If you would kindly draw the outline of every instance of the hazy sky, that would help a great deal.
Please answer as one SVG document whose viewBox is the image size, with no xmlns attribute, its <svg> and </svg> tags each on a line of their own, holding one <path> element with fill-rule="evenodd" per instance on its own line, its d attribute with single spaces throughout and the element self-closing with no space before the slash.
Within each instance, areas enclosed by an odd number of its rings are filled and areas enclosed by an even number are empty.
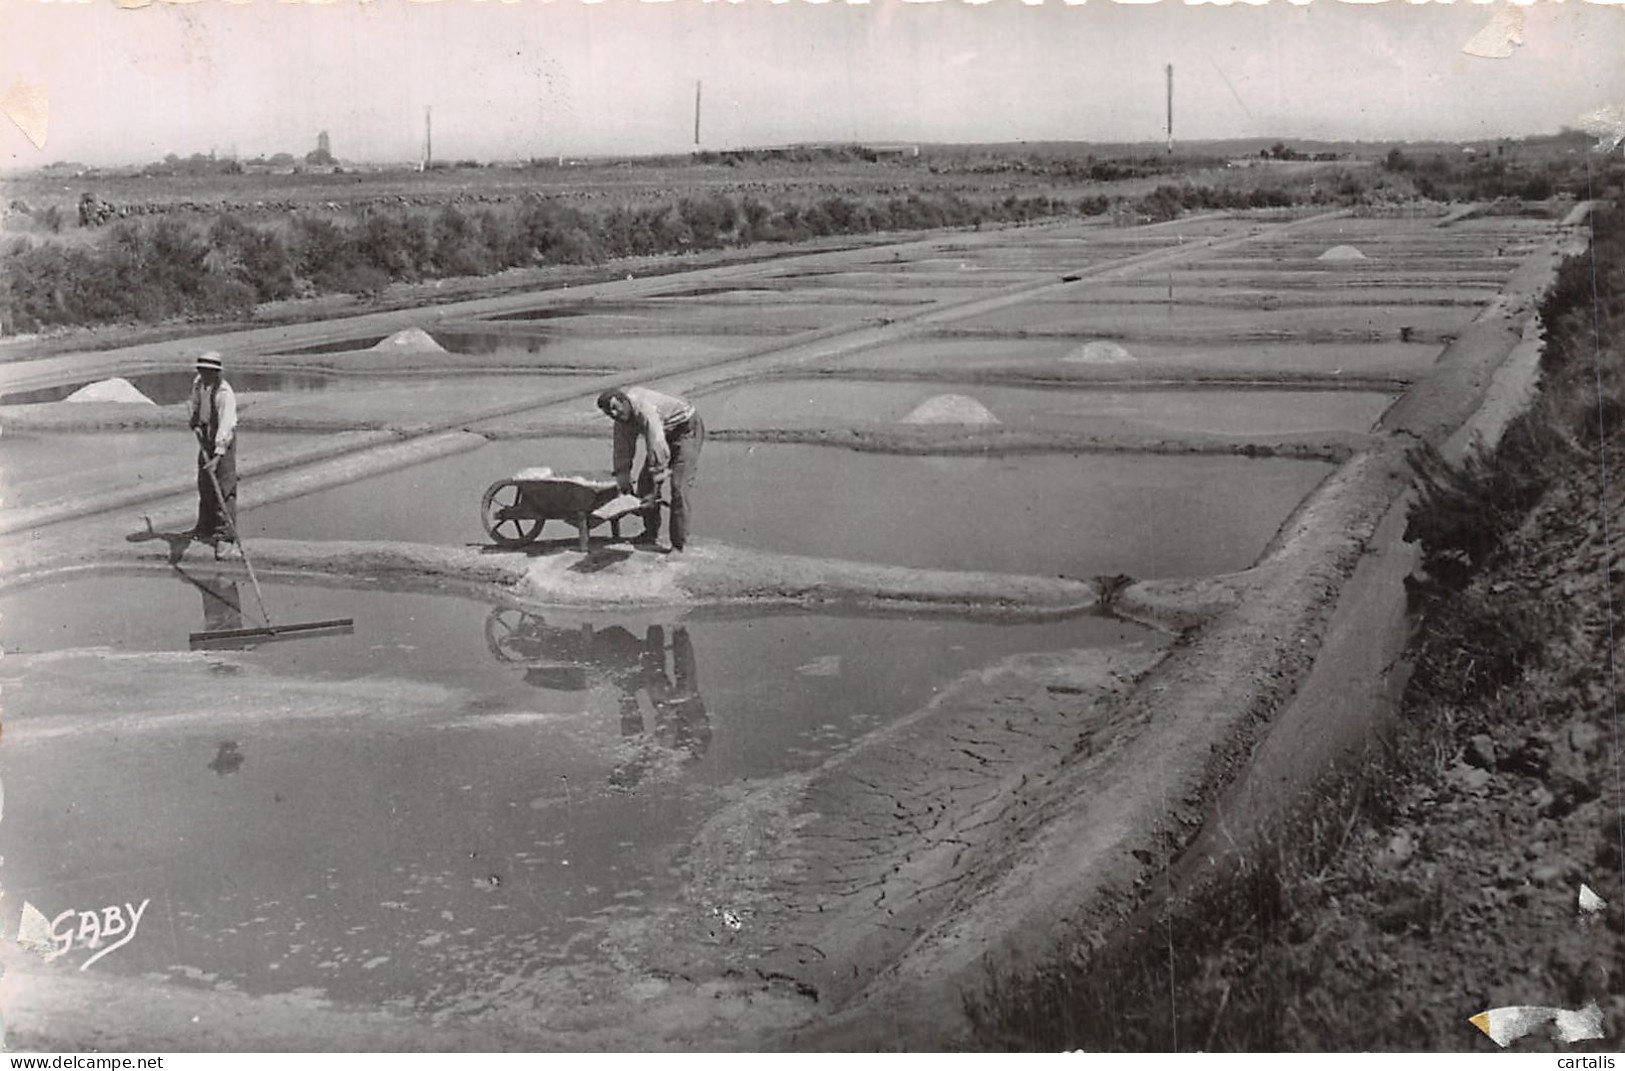
<svg viewBox="0 0 1625 1071">
<path fill-rule="evenodd" d="M 527 0 L 517 2 L 338 0 L 325 4 L 213 0 L 121 10 L 110 0 L 0 0 L 0 92 L 20 77 L 50 93 L 49 140 L 37 151 L 12 123 L 0 118 L 0 168 L 69 160 L 97 163 L 152 160 L 168 152 L 307 153 L 325 128 L 339 158 L 406 161 L 421 154 L 425 106 L 432 106 L 436 159 L 678 151 L 692 147 L 696 80 L 703 82 L 701 144 L 706 148 L 812 141 L 1160 140 L 1164 135 L 1164 64 L 1175 65 L 1175 138 L 1469 139 L 1556 131 L 1588 112 L 1625 105 L 1625 8 L 1577 2 L 1522 7 L 1522 41 L 1506 59 L 1478 58 L 1461 49 L 1505 7 L 1500 4 L 1348 4 L 1192 6 L 1174 2 L 1147 4 L 873 0 L 869 3 Z"/>
</svg>

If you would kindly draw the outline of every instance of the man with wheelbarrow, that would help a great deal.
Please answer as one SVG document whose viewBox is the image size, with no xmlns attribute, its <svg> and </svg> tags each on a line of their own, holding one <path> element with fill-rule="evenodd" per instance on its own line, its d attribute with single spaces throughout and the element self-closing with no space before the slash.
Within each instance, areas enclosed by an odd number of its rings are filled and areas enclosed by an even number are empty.
<svg viewBox="0 0 1625 1071">
<path fill-rule="evenodd" d="M 615 480 L 623 494 L 634 493 L 631 472 L 638 440 L 644 441 L 644 464 L 637 481 L 636 493 L 642 501 L 643 533 L 633 542 L 651 545 L 657 543 L 660 526 L 659 488 L 663 483 L 669 486 L 670 515 L 669 536 L 671 550 L 681 552 L 687 543 L 692 491 L 705 435 L 704 424 L 691 401 L 634 386 L 604 391 L 597 399 L 598 407 L 614 421 L 613 466 Z"/>
<path fill-rule="evenodd" d="M 197 458 L 199 503 L 197 524 L 191 538 L 212 545 L 217 560 L 232 556 L 237 540 L 236 517 L 236 442 L 237 408 L 234 392 L 223 376 L 223 363 L 219 353 L 210 351 L 198 357 L 189 400 L 189 426 L 198 444 Z"/>
</svg>

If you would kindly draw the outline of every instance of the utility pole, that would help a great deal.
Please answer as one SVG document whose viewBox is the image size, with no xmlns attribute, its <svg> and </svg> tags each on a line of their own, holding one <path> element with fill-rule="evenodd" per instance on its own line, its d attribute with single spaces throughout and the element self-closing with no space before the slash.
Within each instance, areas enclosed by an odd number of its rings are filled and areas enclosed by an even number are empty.
<svg viewBox="0 0 1625 1071">
<path fill-rule="evenodd" d="M 1167 112 L 1167 151 L 1170 156 L 1173 152 L 1173 64 L 1167 64 L 1166 69 L 1167 100 L 1166 104 Z"/>
<path fill-rule="evenodd" d="M 695 151 L 699 152 L 700 142 L 701 100 L 701 91 L 702 85 L 701 81 L 697 80 L 695 94 L 694 127 L 694 139 Z"/>
<path fill-rule="evenodd" d="M 432 164 L 432 106 L 425 106 L 425 136 L 423 162 L 421 170 L 428 171 Z"/>
</svg>

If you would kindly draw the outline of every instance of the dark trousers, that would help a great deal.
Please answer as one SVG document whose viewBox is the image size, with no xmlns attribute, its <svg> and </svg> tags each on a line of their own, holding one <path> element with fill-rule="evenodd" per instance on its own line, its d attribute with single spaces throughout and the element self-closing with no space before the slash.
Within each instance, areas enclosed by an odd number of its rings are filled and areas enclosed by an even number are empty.
<svg viewBox="0 0 1625 1071">
<path fill-rule="evenodd" d="M 236 503 L 238 482 L 235 458 L 235 440 L 215 466 L 213 483 L 203 464 L 207 459 L 200 450 L 198 464 L 199 509 L 195 537 L 203 542 L 236 541 Z M 216 494 L 214 482 L 219 482 L 220 496 Z"/>
<path fill-rule="evenodd" d="M 700 455 L 705 437 L 703 422 L 697 412 L 682 429 L 668 433 L 667 439 L 670 450 L 669 476 L 670 516 L 669 540 L 673 548 L 680 549 L 686 544 L 689 534 L 694 482 L 697 476 Z M 639 496 L 646 499 L 655 492 L 655 483 L 647 458 L 636 487 Z M 645 535 L 658 536 L 660 525 L 659 507 L 641 512 Z"/>
</svg>

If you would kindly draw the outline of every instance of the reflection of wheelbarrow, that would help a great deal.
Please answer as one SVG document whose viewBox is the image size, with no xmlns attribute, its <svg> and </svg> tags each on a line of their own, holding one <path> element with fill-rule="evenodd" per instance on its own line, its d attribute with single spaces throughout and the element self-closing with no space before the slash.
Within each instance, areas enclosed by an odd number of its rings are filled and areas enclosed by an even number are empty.
<svg viewBox="0 0 1625 1071">
<path fill-rule="evenodd" d="M 540 616 L 515 607 L 494 607 L 488 615 L 484 628 L 487 647 L 498 661 L 525 664 L 525 681 L 531 685 L 557 691 L 582 691 L 594 680 L 612 680 L 637 668 L 643 647 L 622 628 L 596 629 L 586 622 L 576 626 L 551 626 Z"/>
<path fill-rule="evenodd" d="M 563 520 L 577 527 L 580 551 L 587 552 L 590 529 L 608 521 L 615 539 L 620 539 L 619 519 L 643 507 L 643 503 L 633 495 L 620 495 L 613 479 L 589 475 L 555 474 L 549 467 L 522 471 L 509 479 L 496 481 L 487 489 L 482 500 L 481 515 L 486 532 L 499 546 L 519 548 L 536 540 L 547 520 Z"/>
<path fill-rule="evenodd" d="M 582 691 L 588 687 L 588 652 L 592 639 L 592 627 L 585 624 L 575 628 L 561 628 L 547 625 L 541 617 L 510 607 L 496 607 L 488 615 L 485 625 L 485 637 L 489 650 L 499 661 L 531 663 L 526 667 L 526 682 L 535 686 L 557 691 Z"/>
<path fill-rule="evenodd" d="M 590 625 L 570 627 L 549 626 L 540 616 L 515 607 L 493 607 L 485 622 L 485 637 L 488 648 L 496 660 L 504 662 L 532 663 L 547 659 L 574 661 L 585 661 L 593 633 Z"/>
</svg>

